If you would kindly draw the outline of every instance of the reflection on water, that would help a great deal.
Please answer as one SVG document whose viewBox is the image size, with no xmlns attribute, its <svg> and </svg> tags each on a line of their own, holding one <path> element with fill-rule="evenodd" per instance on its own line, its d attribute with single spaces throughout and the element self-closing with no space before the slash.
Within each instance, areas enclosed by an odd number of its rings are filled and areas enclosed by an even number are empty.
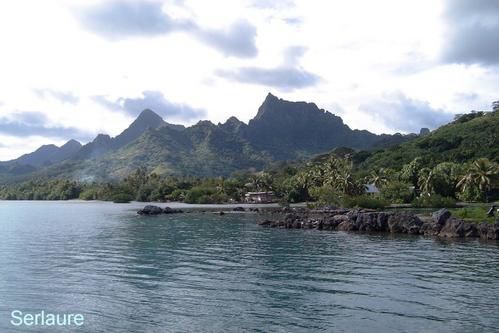
<svg viewBox="0 0 499 333">
<path fill-rule="evenodd" d="M 499 325 L 499 249 L 495 242 L 441 240 L 407 236 L 372 235 L 300 230 L 279 230 L 257 227 L 254 215 L 233 215 L 191 214 L 155 217 L 137 217 L 129 206 L 108 204 L 0 202 L 0 332 L 17 331 L 9 324 L 12 309 L 25 311 L 82 312 L 86 319 L 81 332 L 255 331 L 394 332 L 477 332 L 494 331 Z"/>
</svg>

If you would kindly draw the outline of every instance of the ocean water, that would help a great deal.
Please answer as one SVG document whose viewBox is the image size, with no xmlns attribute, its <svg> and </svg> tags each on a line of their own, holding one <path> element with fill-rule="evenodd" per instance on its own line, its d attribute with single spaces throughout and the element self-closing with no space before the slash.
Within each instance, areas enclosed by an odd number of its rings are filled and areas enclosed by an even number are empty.
<svg viewBox="0 0 499 333">
<path fill-rule="evenodd" d="M 223 215 L 195 213 L 156 217 L 141 217 L 134 214 L 138 205 L 122 205 L 106 203 L 57 202 L 0 202 L 0 332 L 384 332 L 499 332 L 499 243 L 474 240 L 452 241 L 412 236 L 394 236 L 308 230 L 281 230 L 258 227 L 256 214 L 229 214 Z M 15 310 L 30 313 L 81 313 L 85 323 L 79 327 L 13 326 L 11 313 Z"/>
</svg>

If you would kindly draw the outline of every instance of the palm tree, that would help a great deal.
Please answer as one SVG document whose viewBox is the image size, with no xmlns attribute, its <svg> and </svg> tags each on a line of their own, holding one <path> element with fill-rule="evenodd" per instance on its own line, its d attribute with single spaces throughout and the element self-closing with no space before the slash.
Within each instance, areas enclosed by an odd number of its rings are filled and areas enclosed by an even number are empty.
<svg viewBox="0 0 499 333">
<path fill-rule="evenodd" d="M 226 194 L 225 180 L 224 177 L 220 177 L 218 181 L 218 183 L 216 187 L 219 194 Z"/>
<path fill-rule="evenodd" d="M 418 176 L 418 186 L 422 191 L 423 192 L 429 194 L 433 191 L 433 183 L 434 175 L 433 171 L 429 168 L 424 168 L 419 171 Z"/>
<path fill-rule="evenodd" d="M 381 189 L 382 187 L 388 183 L 388 178 L 386 170 L 387 169 L 381 168 L 377 170 L 373 170 L 367 178 L 367 182 Z"/>
<path fill-rule="evenodd" d="M 477 189 L 486 197 L 488 192 L 491 188 L 492 184 L 494 180 L 498 176 L 499 172 L 497 164 L 492 162 L 485 158 L 481 158 L 474 161 L 468 170 L 460 180 L 457 185 L 463 192 L 474 188 Z"/>
</svg>

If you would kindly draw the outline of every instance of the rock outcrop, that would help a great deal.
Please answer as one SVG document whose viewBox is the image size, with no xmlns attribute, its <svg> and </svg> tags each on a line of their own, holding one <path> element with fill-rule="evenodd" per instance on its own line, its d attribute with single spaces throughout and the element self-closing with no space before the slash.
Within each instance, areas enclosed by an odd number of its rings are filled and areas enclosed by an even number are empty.
<svg viewBox="0 0 499 333">
<path fill-rule="evenodd" d="M 151 205 L 147 205 L 142 209 L 137 212 L 140 215 L 151 215 L 170 214 L 174 214 L 183 213 L 183 211 L 179 209 L 175 209 L 168 207 L 162 208 L 157 206 Z"/>
<path fill-rule="evenodd" d="M 288 209 L 280 220 L 265 220 L 257 222 L 260 225 L 275 228 L 328 230 L 371 232 L 385 232 L 395 234 L 405 234 L 435 236 L 449 238 L 474 238 L 479 237 L 483 239 L 499 239 L 499 222 L 495 224 L 483 223 L 479 225 L 456 218 L 451 216 L 451 212 L 445 208 L 433 213 L 431 220 L 422 218 L 415 214 L 407 212 L 383 212 L 368 210 L 356 210 L 295 211 Z"/>
</svg>

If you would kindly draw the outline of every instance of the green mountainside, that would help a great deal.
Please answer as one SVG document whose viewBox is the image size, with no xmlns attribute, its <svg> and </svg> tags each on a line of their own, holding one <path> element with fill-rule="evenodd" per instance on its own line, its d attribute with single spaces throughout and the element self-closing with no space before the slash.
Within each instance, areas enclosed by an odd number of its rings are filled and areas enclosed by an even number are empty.
<svg viewBox="0 0 499 333">
<path fill-rule="evenodd" d="M 421 157 L 424 165 L 431 168 L 439 163 L 446 162 L 465 163 L 480 158 L 487 158 L 492 161 L 499 162 L 499 111 L 492 112 L 477 112 L 464 115 L 426 135 L 417 138 L 411 141 L 385 149 L 369 152 L 357 152 L 353 158 L 359 163 L 359 169 L 398 168 L 402 165 L 409 163 L 417 157 Z"/>
</svg>

